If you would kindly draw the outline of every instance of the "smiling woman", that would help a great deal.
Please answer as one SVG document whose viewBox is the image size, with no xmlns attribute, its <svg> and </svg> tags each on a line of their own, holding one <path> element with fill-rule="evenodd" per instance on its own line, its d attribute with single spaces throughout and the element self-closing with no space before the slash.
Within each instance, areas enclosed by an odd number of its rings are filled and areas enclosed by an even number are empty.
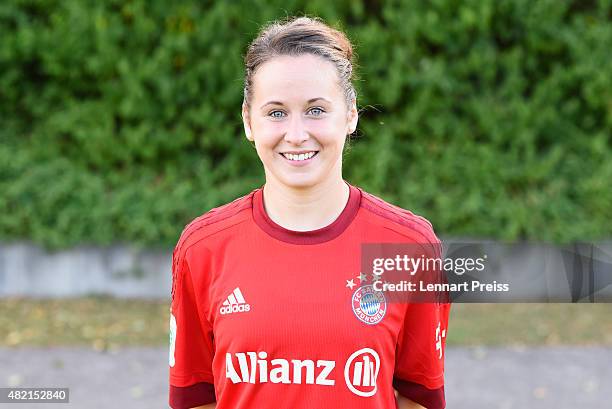
<svg viewBox="0 0 612 409">
<path fill-rule="evenodd" d="M 443 346 L 450 306 L 444 303 L 414 304 L 389 303 L 384 293 L 375 291 L 361 267 L 360 253 L 362 243 L 418 243 L 433 257 L 440 257 L 440 244 L 428 220 L 389 204 L 344 181 L 342 174 L 342 155 L 346 139 L 356 129 L 358 118 L 353 80 L 353 49 L 346 35 L 315 18 L 302 17 L 269 24 L 250 45 L 245 58 L 246 71 L 242 114 L 246 138 L 254 144 L 265 171 L 266 185 L 226 205 L 209 211 L 189 224 L 184 230 L 173 254 L 173 285 L 171 313 L 170 404 L 173 408 L 188 408 L 203 405 L 220 408 L 273 407 L 309 408 L 330 407 L 372 408 L 444 408 Z"/>
<path fill-rule="evenodd" d="M 323 227 L 337 218 L 347 201 L 349 190 L 342 178 L 342 154 L 346 137 L 355 130 L 358 118 L 355 99 L 351 100 L 348 109 L 343 102 L 345 98 L 339 83 L 336 67 L 331 62 L 320 56 L 311 54 L 304 54 L 296 56 L 278 56 L 261 65 L 251 79 L 253 91 L 248 90 L 243 107 L 244 128 L 248 139 L 254 142 L 265 171 L 264 201 L 269 216 L 277 223 L 295 230 L 305 231 Z M 303 199 L 309 197 L 319 202 L 319 206 L 310 206 L 311 217 L 304 217 Z"/>
</svg>

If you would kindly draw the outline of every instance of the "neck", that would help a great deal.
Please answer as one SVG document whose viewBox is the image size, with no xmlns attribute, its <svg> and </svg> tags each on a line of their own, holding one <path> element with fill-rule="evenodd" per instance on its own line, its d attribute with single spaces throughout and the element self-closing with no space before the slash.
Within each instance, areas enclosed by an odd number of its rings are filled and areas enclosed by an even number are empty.
<svg viewBox="0 0 612 409">
<path fill-rule="evenodd" d="M 349 186 L 340 178 L 331 178 L 323 183 L 316 186 L 296 189 L 288 187 L 279 183 L 272 178 L 267 180 L 263 190 L 264 205 L 269 218 L 281 226 L 292 231 L 310 231 L 325 227 L 334 222 L 342 212 L 348 202 L 349 194 Z"/>
</svg>

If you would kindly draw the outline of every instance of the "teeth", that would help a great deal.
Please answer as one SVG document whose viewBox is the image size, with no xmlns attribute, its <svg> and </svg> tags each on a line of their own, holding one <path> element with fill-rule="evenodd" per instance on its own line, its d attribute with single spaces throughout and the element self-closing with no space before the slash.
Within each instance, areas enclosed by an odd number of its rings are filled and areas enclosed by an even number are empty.
<svg viewBox="0 0 612 409">
<path fill-rule="evenodd" d="M 282 154 L 288 159 L 294 161 L 301 161 L 306 160 L 312 158 L 315 154 L 317 152 L 307 152 L 309 153 L 301 154 L 294 154 L 288 153 Z"/>
</svg>

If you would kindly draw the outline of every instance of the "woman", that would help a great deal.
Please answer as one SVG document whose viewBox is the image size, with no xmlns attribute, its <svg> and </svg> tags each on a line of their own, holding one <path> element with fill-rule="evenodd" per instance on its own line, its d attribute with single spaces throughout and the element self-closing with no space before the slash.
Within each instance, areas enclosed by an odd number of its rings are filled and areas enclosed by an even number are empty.
<svg viewBox="0 0 612 409">
<path fill-rule="evenodd" d="M 170 405 L 174 408 L 328 408 L 444 408 L 443 351 L 449 305 L 390 303 L 367 283 L 367 275 L 361 273 L 360 257 L 361 243 L 424 243 L 439 252 L 439 243 L 428 221 L 389 204 L 345 182 L 342 177 L 342 155 L 346 137 L 355 131 L 358 119 L 352 76 L 352 46 L 344 34 L 315 19 L 303 17 L 267 26 L 248 48 L 242 113 L 246 138 L 253 143 L 265 169 L 265 185 L 245 196 L 201 216 L 186 227 L 173 253 L 173 297 L 171 310 Z"/>
</svg>

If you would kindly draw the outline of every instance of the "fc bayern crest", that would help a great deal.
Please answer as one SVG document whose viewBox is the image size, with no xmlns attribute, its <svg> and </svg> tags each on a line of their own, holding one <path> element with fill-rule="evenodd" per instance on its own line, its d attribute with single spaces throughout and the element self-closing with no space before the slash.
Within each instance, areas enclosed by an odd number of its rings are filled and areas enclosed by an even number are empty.
<svg viewBox="0 0 612 409">
<path fill-rule="evenodd" d="M 365 285 L 356 289 L 352 297 L 352 309 L 358 319 L 367 324 L 373 325 L 379 323 L 383 318 L 387 310 L 387 305 L 384 294 L 379 291 L 375 291 L 371 285 Z"/>
</svg>

